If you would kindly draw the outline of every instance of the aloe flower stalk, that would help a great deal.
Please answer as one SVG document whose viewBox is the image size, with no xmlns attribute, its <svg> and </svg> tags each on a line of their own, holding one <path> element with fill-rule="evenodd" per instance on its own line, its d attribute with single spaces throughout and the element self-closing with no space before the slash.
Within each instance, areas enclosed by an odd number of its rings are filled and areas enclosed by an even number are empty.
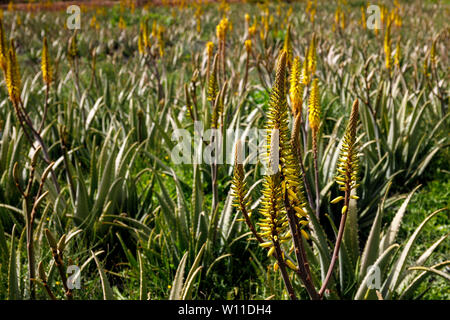
<svg viewBox="0 0 450 320">
<path fill-rule="evenodd" d="M 52 68 L 50 60 L 47 39 L 44 35 L 41 63 L 41 69 L 43 78 L 45 85 L 45 93 L 44 110 L 40 125 L 38 131 L 41 132 L 45 123 L 45 120 L 47 116 L 48 108 L 48 102 L 49 90 L 53 79 Z"/>
<path fill-rule="evenodd" d="M 340 153 L 337 165 L 336 183 L 340 186 L 339 189 L 344 192 L 344 196 L 340 196 L 330 202 L 337 203 L 343 200 L 344 204 L 341 210 L 342 216 L 336 241 L 330 264 L 325 279 L 318 294 L 322 297 L 326 289 L 332 274 L 336 262 L 338 258 L 339 251 L 344 232 L 350 198 L 352 197 L 357 198 L 355 195 L 351 196 L 351 191 L 357 187 L 358 173 L 359 169 L 358 152 L 358 147 L 356 143 L 356 136 L 358 117 L 358 100 L 355 100 L 353 104 L 349 122 L 343 139 Z"/>
<path fill-rule="evenodd" d="M 311 129 L 312 135 L 312 144 L 314 163 L 315 184 L 316 198 L 315 207 L 316 215 L 319 219 L 320 213 L 320 193 L 318 173 L 319 169 L 318 164 L 317 135 L 318 133 L 320 122 L 320 110 L 319 99 L 318 78 L 314 78 L 312 88 L 310 96 L 308 110 L 309 108 L 309 124 Z"/>
</svg>

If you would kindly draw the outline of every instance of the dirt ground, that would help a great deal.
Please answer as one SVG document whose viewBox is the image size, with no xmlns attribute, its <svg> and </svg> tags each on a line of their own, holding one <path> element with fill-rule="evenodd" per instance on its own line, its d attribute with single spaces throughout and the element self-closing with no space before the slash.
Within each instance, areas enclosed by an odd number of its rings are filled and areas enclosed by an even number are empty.
<svg viewBox="0 0 450 320">
<path fill-rule="evenodd" d="M 87 7 L 93 7 L 112 6 L 119 3 L 119 1 L 97 0 L 91 1 L 58 1 L 52 2 L 50 6 L 47 3 L 47 1 L 37 1 L 34 3 L 28 3 L 24 2 L 20 3 L 14 2 L 14 10 L 23 11 L 37 11 L 46 10 L 55 11 L 64 10 L 70 5 L 83 5 Z M 0 4 L 0 8 L 4 10 L 8 8 L 8 3 L 4 4 Z"/>
<path fill-rule="evenodd" d="M 119 4 L 120 1 L 104 0 L 87 0 L 83 1 L 55 1 L 51 3 L 51 6 L 47 5 L 47 1 L 37 1 L 34 3 L 28 3 L 25 1 L 14 1 L 14 10 L 25 11 L 38 11 L 47 10 L 54 11 L 65 10 L 70 5 L 83 5 L 87 7 L 107 7 Z M 159 0 L 137 0 L 136 3 L 137 6 L 141 6 L 149 2 L 150 2 L 154 5 L 161 5 L 163 1 Z M 9 1 L 0 1 L 0 9 L 7 10 Z M 170 0 L 168 1 L 174 3 L 179 3 L 179 1 Z M 218 2 L 215 0 L 206 0 L 209 2 Z M 237 2 L 235 0 L 227 2 Z M 184 1 L 188 4 L 189 0 Z"/>
</svg>

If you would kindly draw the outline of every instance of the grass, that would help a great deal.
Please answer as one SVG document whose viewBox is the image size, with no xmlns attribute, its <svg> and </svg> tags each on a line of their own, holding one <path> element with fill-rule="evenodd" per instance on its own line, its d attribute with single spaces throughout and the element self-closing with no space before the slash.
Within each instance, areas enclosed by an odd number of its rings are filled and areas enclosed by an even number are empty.
<svg viewBox="0 0 450 320">
<path fill-rule="evenodd" d="M 450 208 L 450 178 L 448 168 L 450 150 L 446 149 L 442 153 L 433 163 L 431 173 L 427 179 L 432 179 L 425 183 L 414 197 L 411 202 L 403 222 L 399 237 L 403 242 L 407 238 L 423 220 L 428 214 L 441 208 Z M 427 224 L 417 240 L 417 245 L 413 251 L 412 256 L 416 258 L 443 234 L 450 234 L 450 217 L 448 211 L 440 214 Z M 430 277 L 430 279 L 421 285 L 418 292 L 422 299 L 439 300 L 450 300 L 450 283 L 439 277 Z M 429 264 L 433 265 L 446 260 L 450 251 L 450 239 L 447 238 L 437 249 Z"/>
</svg>

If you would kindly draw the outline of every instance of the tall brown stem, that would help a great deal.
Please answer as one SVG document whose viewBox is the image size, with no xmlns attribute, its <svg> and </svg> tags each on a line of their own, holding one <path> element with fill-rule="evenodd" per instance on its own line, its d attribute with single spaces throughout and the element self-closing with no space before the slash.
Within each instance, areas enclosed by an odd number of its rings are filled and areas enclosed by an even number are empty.
<svg viewBox="0 0 450 320">
<path fill-rule="evenodd" d="M 338 258 L 338 256 L 344 232 L 345 224 L 347 216 L 347 209 L 342 215 L 336 242 L 327 274 L 320 290 L 319 291 L 319 296 L 322 297 L 326 289 L 332 274 L 335 265 Z M 345 193 L 344 207 L 348 208 L 349 200 L 349 192 L 347 191 Z M 351 190 L 350 189 L 350 187 L 348 183 L 346 185 L 346 190 Z"/>
</svg>

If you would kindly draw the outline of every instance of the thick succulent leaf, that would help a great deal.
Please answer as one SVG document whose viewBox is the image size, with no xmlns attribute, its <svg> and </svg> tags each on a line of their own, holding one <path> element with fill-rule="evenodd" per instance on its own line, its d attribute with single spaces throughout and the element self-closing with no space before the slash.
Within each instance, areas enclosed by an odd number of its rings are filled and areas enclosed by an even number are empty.
<svg viewBox="0 0 450 320">
<path fill-rule="evenodd" d="M 393 244 L 395 240 L 401 225 L 403 217 L 406 211 L 408 205 L 414 193 L 420 188 L 420 184 L 410 192 L 405 200 L 400 207 L 395 216 L 389 227 L 385 233 L 380 243 L 380 251 L 384 251 L 388 247 Z"/>
<path fill-rule="evenodd" d="M 427 271 L 425 271 L 421 273 L 415 278 L 411 282 L 404 290 L 401 294 L 399 298 L 400 299 L 410 299 L 413 297 L 414 293 L 420 285 L 427 277 L 428 276 L 433 274 Z M 448 265 L 450 265 L 450 261 L 445 261 L 438 264 L 432 266 L 431 268 L 435 270 L 442 268 Z"/>
<path fill-rule="evenodd" d="M 446 273 L 436 269 L 428 267 L 420 266 L 418 267 L 411 267 L 407 270 L 418 270 L 425 271 L 429 272 L 434 273 L 442 277 L 446 280 L 450 282 L 450 274 Z"/>
<path fill-rule="evenodd" d="M 365 247 L 362 254 L 360 271 L 359 274 L 360 281 L 365 275 L 368 267 L 374 263 L 378 257 L 380 238 L 381 226 L 384 210 L 384 205 L 392 182 L 390 181 L 387 186 L 386 191 L 379 207 L 376 215 L 368 238 L 366 242 Z"/>
<path fill-rule="evenodd" d="M 182 296 L 182 300 L 190 300 L 192 297 L 192 292 L 195 278 L 202 268 L 202 266 L 199 266 L 204 252 L 206 247 L 207 247 L 207 242 L 205 242 L 200 249 L 186 278 L 185 284 L 184 284 L 182 292 L 183 292 Z"/>
<path fill-rule="evenodd" d="M 172 286 L 169 297 L 169 300 L 179 300 L 182 298 L 183 290 L 184 276 L 186 261 L 188 256 L 188 252 L 186 252 L 183 256 L 178 266 Z"/>
<path fill-rule="evenodd" d="M 428 221 L 439 213 L 447 209 L 444 208 L 436 211 L 431 214 L 427 217 L 424 220 L 417 228 L 408 240 L 398 259 L 397 260 L 389 277 L 384 284 L 381 291 L 382 295 L 388 300 L 397 289 L 398 285 L 402 279 L 403 273 L 406 267 L 406 263 L 411 249 L 417 237 L 425 225 Z"/>
<path fill-rule="evenodd" d="M 349 203 L 348 215 L 344 231 L 343 240 L 344 243 L 348 252 L 349 258 L 352 264 L 352 271 L 356 267 L 356 263 L 360 254 L 359 244 L 358 229 L 359 231 L 358 223 L 358 219 L 357 200 L 351 199 Z M 352 190 L 352 195 L 355 195 L 355 190 Z"/>
<path fill-rule="evenodd" d="M 11 237 L 10 256 L 9 261 L 8 284 L 8 300 L 20 300 L 22 297 L 19 288 L 19 281 L 17 267 L 15 236 L 16 227 L 14 224 Z"/>
<path fill-rule="evenodd" d="M 113 300 L 115 299 L 114 294 L 107 277 L 96 255 L 92 250 L 91 253 L 96 264 L 99 272 L 102 289 L 103 295 L 103 299 L 106 300 Z"/>
<path fill-rule="evenodd" d="M 354 298 L 356 300 L 366 299 L 369 297 L 376 297 L 375 292 L 376 288 L 369 288 L 369 282 L 375 275 L 371 273 L 367 273 L 361 282 Z M 389 259 L 399 246 L 398 244 L 393 244 L 382 253 L 370 267 L 375 268 L 374 270 L 382 270 L 382 265 L 387 263 Z M 381 275 L 381 271 L 379 274 Z M 381 278 L 380 283 L 381 285 Z"/>
<path fill-rule="evenodd" d="M 325 280 L 327 269 L 330 263 L 330 258 L 331 254 L 328 247 L 327 237 L 323 229 L 314 213 L 310 213 L 309 216 L 312 228 L 311 237 L 312 240 L 315 245 L 319 255 L 320 261 L 321 279 L 322 283 Z M 334 281 L 330 280 L 330 285 L 332 285 Z"/>
<path fill-rule="evenodd" d="M 2 267 L 6 267 L 7 263 L 5 262 L 8 261 L 9 255 L 9 251 L 7 245 L 4 228 L 3 227 L 2 221 L 0 218 L 0 259 Z"/>
<path fill-rule="evenodd" d="M 429 247 L 416 261 L 414 266 L 423 266 L 428 259 L 436 248 L 448 237 L 448 234 L 447 234 L 443 236 Z M 416 275 L 416 273 L 415 272 L 411 272 L 402 280 L 398 287 L 400 291 L 401 291 L 410 284 L 413 279 Z"/>
</svg>

